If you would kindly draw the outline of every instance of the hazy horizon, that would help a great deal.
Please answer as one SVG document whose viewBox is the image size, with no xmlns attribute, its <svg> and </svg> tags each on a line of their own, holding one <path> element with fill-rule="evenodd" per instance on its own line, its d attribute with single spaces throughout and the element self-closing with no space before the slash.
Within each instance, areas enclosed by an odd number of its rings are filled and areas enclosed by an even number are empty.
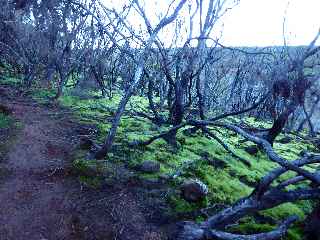
<svg viewBox="0 0 320 240">
<path fill-rule="evenodd" d="M 320 6 L 320 0 L 240 0 L 240 3 L 227 12 L 219 21 L 214 29 L 211 36 L 216 37 L 222 35 L 219 42 L 227 46 L 248 47 L 265 47 L 284 46 L 283 33 L 283 23 L 285 18 L 285 26 L 286 44 L 289 46 L 303 46 L 307 45 L 312 41 L 320 27 L 320 16 L 319 12 Z M 167 9 L 169 0 L 143 0 L 141 2 L 144 6 L 149 19 L 154 23 L 158 22 L 157 15 Z M 102 0 L 106 5 L 121 9 L 126 0 Z M 134 26 L 141 26 L 141 19 L 137 16 L 131 16 L 129 21 Z M 162 36 L 165 40 L 170 34 L 170 29 Z M 186 8 L 180 15 L 187 16 Z M 194 31 L 198 31 L 195 27 Z"/>
</svg>

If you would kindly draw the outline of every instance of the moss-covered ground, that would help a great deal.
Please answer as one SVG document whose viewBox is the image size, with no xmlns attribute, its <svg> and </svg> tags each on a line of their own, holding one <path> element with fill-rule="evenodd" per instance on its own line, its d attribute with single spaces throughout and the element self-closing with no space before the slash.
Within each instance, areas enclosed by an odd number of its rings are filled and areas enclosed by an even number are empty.
<svg viewBox="0 0 320 240">
<path fill-rule="evenodd" d="M 146 99 L 141 97 L 133 97 L 127 109 L 126 115 L 122 118 L 115 144 L 121 147 L 109 154 L 108 161 L 115 162 L 125 162 L 129 167 L 133 167 L 145 160 L 154 160 L 161 163 L 160 172 L 155 174 L 139 174 L 141 178 L 156 179 L 165 176 L 171 177 L 171 187 L 178 190 L 180 182 L 187 178 L 196 178 L 206 183 L 209 189 L 209 193 L 206 200 L 198 204 L 189 203 L 182 199 L 178 191 L 174 191 L 166 197 L 170 204 L 172 213 L 184 216 L 192 216 L 199 220 L 202 216 L 187 215 L 203 208 L 209 208 L 213 205 L 229 205 L 237 200 L 250 194 L 258 180 L 277 165 L 269 160 L 260 150 L 256 155 L 249 155 L 243 148 L 252 144 L 248 142 L 244 142 L 242 138 L 225 130 L 220 130 L 215 133 L 234 150 L 237 155 L 249 160 L 251 164 L 250 168 L 230 155 L 215 141 L 198 132 L 192 135 L 184 135 L 183 130 L 179 132 L 177 138 L 179 145 L 179 149 L 173 149 L 162 138 L 143 148 L 132 148 L 127 145 L 130 141 L 139 140 L 144 140 L 161 132 L 170 126 L 163 126 L 159 127 L 142 118 L 134 117 L 131 113 L 136 107 L 147 106 Z M 98 141 L 102 142 L 110 126 L 110 120 L 120 99 L 118 95 L 112 99 L 82 99 L 78 97 L 67 95 L 60 99 L 61 105 L 73 108 L 80 121 L 96 125 L 99 130 Z M 288 203 L 260 213 L 262 216 L 272 218 L 275 222 L 293 214 L 299 215 L 301 222 L 312 208 L 312 202 L 304 201 L 296 203 Z M 292 141 L 286 144 L 282 144 L 277 141 L 274 146 L 276 152 L 286 159 L 291 160 L 298 158 L 300 153 L 305 150 L 313 150 L 312 146 L 291 135 Z M 273 227 L 273 223 L 258 223 L 253 217 L 249 221 L 244 221 L 239 225 L 237 230 L 244 233 L 267 231 Z M 269 123 L 259 122 L 252 118 L 244 119 L 246 124 L 257 127 L 267 127 Z M 289 232 L 288 239 L 301 239 L 300 229 L 296 225 Z M 290 173 L 280 177 L 284 180 L 294 173 Z M 278 139 L 285 138 L 282 134 Z"/>
<path fill-rule="evenodd" d="M 12 123 L 12 119 L 6 115 L 0 112 L 0 163 L 6 151 L 6 148 L 8 140 L 7 134 L 8 136 L 9 129 Z"/>
<path fill-rule="evenodd" d="M 158 126 L 143 118 L 135 116 L 132 112 L 143 109 L 147 109 L 148 103 L 145 97 L 133 96 L 128 105 L 119 127 L 115 143 L 116 147 L 108 156 L 105 162 L 114 164 L 121 163 L 132 169 L 138 164 L 145 160 L 151 160 L 158 161 L 161 165 L 160 173 L 150 174 L 137 173 L 140 178 L 155 179 L 166 177 L 170 181 L 170 185 L 173 190 L 166 196 L 166 200 L 169 204 L 171 213 L 181 216 L 190 216 L 199 222 L 204 216 L 200 215 L 196 216 L 188 213 L 193 213 L 203 208 L 208 209 L 213 206 L 228 206 L 237 200 L 250 194 L 258 180 L 277 165 L 269 160 L 264 153 L 260 151 L 254 155 L 249 155 L 244 148 L 253 144 L 226 130 L 220 129 L 214 133 L 233 149 L 236 154 L 250 161 L 251 167 L 244 164 L 225 151 L 216 141 L 205 136 L 200 131 L 193 134 L 184 133 L 183 129 L 177 134 L 178 148 L 174 148 L 167 144 L 164 140 L 160 139 L 145 147 L 135 148 L 130 147 L 128 143 L 135 140 L 146 140 L 171 126 Z M 98 129 L 97 142 L 101 144 L 108 131 L 112 117 L 120 100 L 120 94 L 115 94 L 112 99 L 100 97 L 99 92 L 88 91 L 84 94 L 75 94 L 73 90 L 66 89 L 64 94 L 59 100 L 59 104 L 72 110 L 79 122 L 93 125 Z M 265 231 L 271 230 L 277 221 L 294 214 L 299 215 L 301 222 L 312 207 L 312 202 L 306 201 L 288 203 L 260 213 L 264 218 L 273 220 L 263 224 L 253 217 L 244 218 L 234 231 L 246 233 Z M 298 158 L 303 150 L 315 151 L 313 146 L 293 135 L 285 135 L 281 134 L 274 145 L 276 152 L 286 159 L 291 160 Z M 209 187 L 209 193 L 205 201 L 198 204 L 191 204 L 181 198 L 178 189 L 181 182 L 187 178 L 197 178 L 204 182 Z M 47 96 L 53 96 L 54 92 L 50 90 L 35 89 L 32 96 L 39 101 L 45 102 Z M 262 127 L 268 127 L 271 123 L 259 121 L 253 118 L 246 118 L 241 121 L 249 126 Z M 290 229 L 288 239 L 301 239 L 301 231 L 299 223 Z M 79 180 L 96 187 L 100 184 L 100 178 L 82 176 Z M 75 165 L 80 170 L 91 164 L 95 164 L 95 161 L 82 160 L 83 154 L 76 160 Z M 286 144 L 279 143 L 280 139 L 288 136 L 293 140 Z M 281 177 L 282 180 L 294 175 L 290 173 Z M 0 124 L 5 124 L 6 120 L 0 120 Z"/>
<path fill-rule="evenodd" d="M 12 123 L 12 119 L 8 116 L 0 112 L 0 129 L 5 129 L 9 128 L 11 123 Z"/>
<path fill-rule="evenodd" d="M 19 129 L 21 127 L 20 123 L 10 116 L 2 113 L 0 111 L 0 183 L 7 176 L 9 175 L 9 172 L 7 168 L 2 165 L 6 160 L 6 155 L 9 149 L 12 145 L 15 140 L 16 133 Z"/>
</svg>

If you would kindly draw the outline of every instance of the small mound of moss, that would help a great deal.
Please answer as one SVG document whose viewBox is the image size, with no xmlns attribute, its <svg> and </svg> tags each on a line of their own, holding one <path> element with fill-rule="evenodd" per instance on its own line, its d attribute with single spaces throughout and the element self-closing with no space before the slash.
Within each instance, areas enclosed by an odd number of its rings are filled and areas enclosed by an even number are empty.
<svg viewBox="0 0 320 240">
<path fill-rule="evenodd" d="M 0 83 L 3 84 L 11 86 L 16 87 L 20 85 L 21 85 L 21 80 L 22 78 L 18 76 L 12 76 L 8 73 L 3 73 L 5 74 L 1 77 L 0 78 Z"/>
<path fill-rule="evenodd" d="M 183 213 L 184 214 L 188 213 L 192 213 L 197 210 L 207 207 L 208 203 L 207 199 L 205 199 L 198 203 L 192 203 L 188 202 L 179 196 L 174 194 L 169 197 L 169 201 L 174 207 L 174 214 L 179 214 Z"/>
<path fill-rule="evenodd" d="M 13 122 L 12 118 L 11 118 L 8 116 L 0 112 L 0 129 L 5 129 L 10 127 L 10 126 Z"/>
<path fill-rule="evenodd" d="M 81 183 L 88 187 L 92 188 L 97 189 L 101 188 L 103 181 L 104 180 L 100 177 L 93 177 L 83 176 L 79 176 L 79 179 L 80 183 Z"/>
<path fill-rule="evenodd" d="M 234 233 L 247 235 L 261 233 L 265 232 L 269 232 L 273 230 L 277 227 L 269 224 L 265 224 L 257 223 L 252 220 L 246 223 L 241 223 L 238 225 L 231 228 L 230 231 Z M 298 227 L 295 226 L 288 230 L 287 235 L 282 239 L 285 240 L 301 240 L 302 238 L 302 230 Z"/>
<path fill-rule="evenodd" d="M 89 187 L 94 188 L 99 188 L 101 187 L 103 182 L 103 178 L 101 174 L 102 171 L 96 161 L 89 161 L 82 159 L 78 159 L 73 162 L 73 166 L 75 174 L 78 175 L 79 181 L 83 184 Z"/>
</svg>

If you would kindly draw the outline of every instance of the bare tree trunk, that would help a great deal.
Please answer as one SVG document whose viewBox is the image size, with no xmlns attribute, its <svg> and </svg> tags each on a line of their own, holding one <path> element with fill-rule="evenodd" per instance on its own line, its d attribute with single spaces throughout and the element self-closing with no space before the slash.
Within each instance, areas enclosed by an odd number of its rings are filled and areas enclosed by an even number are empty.
<svg viewBox="0 0 320 240">
<path fill-rule="evenodd" d="M 53 78 L 55 70 L 54 67 L 49 65 L 49 66 L 46 67 L 46 70 L 45 79 L 43 79 L 44 84 L 49 88 Z"/>
<path fill-rule="evenodd" d="M 153 81 L 149 76 L 148 79 L 148 90 L 147 95 L 149 103 L 150 108 L 153 113 L 155 118 L 155 122 L 158 124 L 160 124 L 164 122 L 162 118 L 158 113 L 158 112 L 155 106 L 153 98 L 154 85 Z"/>
<path fill-rule="evenodd" d="M 98 84 L 101 91 L 102 96 L 105 97 L 106 93 L 105 94 L 106 90 L 105 92 L 105 86 L 103 80 L 103 76 L 102 78 L 101 74 L 98 73 L 94 66 L 91 65 L 90 67 L 91 71 L 93 74 L 97 83 Z"/>
<path fill-rule="evenodd" d="M 313 124 L 312 124 L 310 116 L 307 111 L 304 103 L 303 106 L 303 110 L 306 116 L 306 119 L 308 123 L 309 129 L 309 135 L 314 136 L 315 136 Z"/>
<path fill-rule="evenodd" d="M 32 67 L 33 66 L 27 65 L 29 66 L 25 66 L 24 73 L 24 77 L 23 82 L 24 86 L 29 88 L 30 87 L 31 87 L 33 80 L 35 76 L 34 75 L 34 71 Z"/>
<path fill-rule="evenodd" d="M 115 136 L 120 122 L 121 117 L 130 98 L 135 88 L 135 87 L 140 80 L 142 74 L 144 63 L 145 62 L 141 62 L 136 71 L 134 79 L 134 83 L 130 85 L 130 86 L 121 100 L 116 113 L 113 119 L 111 128 L 102 147 L 99 151 L 96 152 L 95 157 L 97 159 L 103 159 L 107 154 L 110 150 L 114 141 Z"/>
<path fill-rule="evenodd" d="M 56 95 L 53 97 L 53 101 L 55 101 L 59 99 L 62 95 L 63 91 L 63 88 L 65 84 L 65 82 L 67 78 L 67 76 L 61 68 L 61 66 L 57 66 L 57 69 L 60 77 L 60 81 L 59 81 Z"/>
<path fill-rule="evenodd" d="M 274 141 L 279 134 L 281 133 L 287 122 L 289 117 L 294 111 L 296 107 L 293 105 L 291 105 L 280 114 L 278 118 L 274 120 L 273 126 L 269 130 L 265 138 L 272 146 L 274 142 Z"/>
<path fill-rule="evenodd" d="M 314 136 L 314 131 L 313 126 L 311 121 L 311 117 L 312 117 L 316 109 L 316 107 L 320 101 L 320 96 L 317 96 L 316 100 L 313 105 L 311 109 L 309 115 L 307 112 L 305 106 L 304 107 L 304 112 L 306 117 L 303 119 L 299 125 L 298 129 L 297 130 L 299 133 L 303 128 L 305 123 L 308 121 L 310 130 L 310 135 Z"/>
<path fill-rule="evenodd" d="M 141 15 L 142 16 L 149 31 L 150 36 L 146 43 L 146 47 L 139 57 L 137 69 L 136 69 L 133 81 L 130 85 L 125 94 L 121 100 L 114 118 L 112 124 L 111 128 L 101 149 L 96 152 L 95 157 L 97 159 L 101 159 L 105 157 L 111 148 L 120 122 L 121 117 L 130 98 L 133 93 L 135 88 L 140 82 L 143 71 L 145 64 L 145 60 L 150 48 L 154 42 L 156 38 L 158 33 L 161 29 L 175 20 L 179 12 L 186 2 L 186 0 L 181 0 L 176 8 L 173 13 L 169 16 L 167 16 L 160 21 L 153 31 L 152 30 L 151 25 L 145 14 L 144 10 L 141 7 L 138 0 L 133 0 L 139 10 Z"/>
<path fill-rule="evenodd" d="M 182 123 L 184 116 L 184 112 L 183 93 L 183 88 L 180 80 L 177 80 L 175 84 L 175 99 L 172 106 L 172 118 L 171 120 L 174 126 L 174 127 L 179 125 Z M 175 147 L 177 146 L 176 136 L 178 129 L 173 129 L 175 130 L 170 131 L 165 139 L 168 143 Z"/>
</svg>

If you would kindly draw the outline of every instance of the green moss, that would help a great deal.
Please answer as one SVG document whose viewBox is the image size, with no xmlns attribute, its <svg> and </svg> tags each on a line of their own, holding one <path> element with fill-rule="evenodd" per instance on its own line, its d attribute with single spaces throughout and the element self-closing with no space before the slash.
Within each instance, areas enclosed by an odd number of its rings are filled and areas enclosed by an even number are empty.
<svg viewBox="0 0 320 240">
<path fill-rule="evenodd" d="M 15 87 L 19 86 L 20 84 L 21 86 L 21 80 L 22 78 L 18 76 L 11 76 L 8 74 L 3 75 L 5 76 L 0 77 L 0 83 L 3 84 L 9 85 Z"/>
<path fill-rule="evenodd" d="M 74 169 L 80 172 L 80 173 L 85 172 L 88 167 L 89 166 L 88 161 L 87 161 L 80 159 L 76 159 L 78 160 L 73 161 L 73 165 Z"/>
<path fill-rule="evenodd" d="M 103 182 L 103 178 L 100 173 L 104 172 L 103 171 L 103 166 L 96 161 L 94 160 L 90 161 L 82 159 L 83 155 L 83 152 L 79 151 L 74 157 L 79 157 L 79 159 L 74 160 L 73 163 L 73 168 L 76 175 L 78 175 L 79 181 L 83 184 L 89 187 L 96 188 L 100 188 Z"/>
<path fill-rule="evenodd" d="M 0 113 L 0 163 L 2 160 L 6 160 L 5 156 L 8 151 L 14 144 L 16 137 L 18 131 L 22 124 L 11 117 L 4 114 Z M 0 166 L 0 179 L 3 177 L 7 176 L 9 174 L 9 170 Z"/>
<path fill-rule="evenodd" d="M 145 147 L 132 148 L 127 143 L 138 140 L 146 140 L 171 127 L 166 125 L 159 127 L 147 120 L 131 115 L 132 110 L 150 112 L 147 99 L 139 96 L 133 96 L 127 106 L 125 113 L 121 120 L 116 137 L 114 150 L 109 154 L 108 163 L 118 164 L 122 163 L 131 168 L 146 160 L 158 161 L 161 165 L 159 173 L 151 174 L 136 173 L 140 178 L 155 179 L 163 175 L 174 176 L 178 175 L 169 185 L 176 190 L 184 180 L 190 178 L 197 178 L 204 182 L 209 188 L 208 196 L 204 202 L 197 204 L 187 202 L 180 197 L 179 193 L 174 191 L 168 198 L 172 210 L 177 213 L 193 212 L 205 207 L 217 204 L 230 204 L 241 198 L 250 194 L 255 184 L 268 172 L 279 165 L 269 160 L 261 150 L 254 156 L 247 153 L 244 149 L 252 144 L 233 132 L 223 129 L 211 128 L 237 155 L 250 161 L 251 167 L 245 165 L 225 151 L 221 145 L 214 140 L 206 137 L 199 131 L 192 135 L 183 133 L 184 128 L 178 132 L 177 137 L 179 148 L 174 148 L 162 139 L 157 140 Z M 86 92 L 86 97 L 80 97 L 68 90 L 59 100 L 60 104 L 73 110 L 80 122 L 94 124 L 98 130 L 97 140 L 102 142 L 110 128 L 112 118 L 121 99 L 121 93 L 117 92 L 112 99 L 106 98 L 96 98 L 101 94 L 93 91 Z M 260 213 L 276 220 L 280 220 L 290 215 L 297 214 L 302 220 L 310 209 L 310 202 L 305 201 L 301 202 L 284 204 Z M 298 158 L 301 151 L 312 148 L 312 146 L 291 136 L 293 140 L 287 144 L 275 143 L 274 147 L 276 152 L 286 159 L 291 160 Z M 238 231 L 245 232 L 259 232 L 268 231 L 274 227 L 267 224 L 257 224 L 251 220 L 240 224 Z M 227 120 L 233 122 L 242 122 L 250 126 L 262 128 L 269 128 L 272 123 L 260 121 L 254 118 L 246 118 L 240 119 L 233 117 Z M 85 172 L 91 163 L 83 160 L 77 160 L 74 164 L 79 171 Z M 95 181 L 82 173 L 80 181 L 95 185 Z M 291 229 L 289 233 L 290 239 L 299 239 L 299 230 Z M 290 172 L 281 176 L 281 181 L 292 177 L 294 173 Z M 43 92 L 37 94 L 41 98 L 50 94 Z M 216 160 L 223 164 L 219 167 L 212 164 Z M 201 219 L 196 218 L 199 222 Z"/>
<path fill-rule="evenodd" d="M 243 122 L 250 126 L 259 127 L 257 128 L 262 128 L 266 129 L 272 127 L 272 122 L 268 121 L 262 121 L 254 117 L 245 117 L 243 120 L 245 121 Z"/>
<path fill-rule="evenodd" d="M 269 224 L 260 224 L 254 222 L 254 221 L 250 221 L 246 223 L 242 223 L 234 227 L 232 227 L 231 232 L 245 235 L 261 233 L 265 232 L 269 232 L 275 229 L 276 227 Z M 299 240 L 303 239 L 303 235 L 301 229 L 297 227 L 290 228 L 287 234 L 283 239 L 284 240 Z"/>
<path fill-rule="evenodd" d="M 303 229 L 300 227 L 294 226 L 292 227 L 288 230 L 287 235 L 285 239 L 290 240 L 300 240 L 304 239 Z"/>
<path fill-rule="evenodd" d="M 99 161 L 95 160 L 85 160 L 83 154 L 81 150 L 79 153 L 75 155 L 75 159 L 77 159 L 73 161 L 73 168 L 78 175 L 99 175 L 103 170 L 103 164 L 100 164 Z M 78 158 L 77 157 L 77 156 L 82 156 Z"/>
<path fill-rule="evenodd" d="M 261 214 L 266 216 L 271 217 L 274 219 L 284 219 L 294 214 L 298 216 L 300 220 L 304 219 L 305 217 L 305 213 L 302 208 L 307 206 L 301 206 L 305 204 L 306 205 L 309 203 L 307 202 L 300 202 L 300 204 L 296 203 L 286 203 L 278 206 L 274 208 L 263 211 L 261 211 Z"/>
<path fill-rule="evenodd" d="M 47 103 L 49 99 L 50 98 L 54 97 L 56 93 L 55 94 L 55 90 L 51 89 L 35 88 L 33 88 L 31 94 L 32 94 L 32 98 L 41 103 Z"/>
<path fill-rule="evenodd" d="M 63 95 L 63 96 L 59 98 L 59 102 L 64 106 L 69 107 L 75 107 L 76 104 L 76 107 L 79 103 L 80 105 L 79 100 L 81 99 L 77 98 L 79 97 L 67 95 Z"/>
<path fill-rule="evenodd" d="M 10 126 L 13 122 L 13 120 L 8 116 L 2 113 L 0 113 L 0 129 L 2 129 L 9 128 Z"/>
<path fill-rule="evenodd" d="M 130 100 L 129 105 L 134 109 L 141 111 L 148 111 L 148 107 L 147 109 L 148 104 L 148 100 L 146 98 L 138 96 L 133 96 Z"/>
<path fill-rule="evenodd" d="M 303 141 L 294 140 L 289 143 L 285 144 L 277 143 L 277 141 L 274 145 L 274 148 L 277 153 L 279 154 L 284 158 L 288 160 L 293 160 L 298 158 L 300 153 L 305 150 L 314 150 L 314 148 L 308 143 L 304 141 Z"/>
<path fill-rule="evenodd" d="M 206 218 L 202 216 L 197 216 L 195 220 L 195 222 L 199 224 L 206 220 Z"/>
<path fill-rule="evenodd" d="M 218 203 L 229 204 L 234 202 L 241 198 L 246 196 L 250 194 L 252 190 L 251 188 L 241 182 L 236 178 L 232 178 L 228 172 L 222 169 L 216 169 L 211 166 L 208 166 L 204 164 L 202 165 L 198 165 L 198 168 L 194 170 L 197 177 L 198 177 L 208 186 L 209 190 L 208 199 L 210 203 Z"/>
<path fill-rule="evenodd" d="M 101 187 L 103 182 L 103 179 L 100 177 L 93 177 L 83 176 L 79 176 L 79 181 L 83 184 L 89 187 L 97 189 Z"/>
<path fill-rule="evenodd" d="M 191 213 L 199 209 L 204 208 L 206 207 L 208 203 L 206 199 L 205 199 L 198 203 L 191 203 L 186 201 L 179 196 L 175 195 L 171 195 L 169 199 L 169 202 L 173 208 L 175 213 Z"/>
<path fill-rule="evenodd" d="M 253 234 L 267 232 L 271 231 L 275 228 L 272 225 L 268 224 L 258 224 L 253 221 L 249 221 L 251 222 L 243 223 L 239 224 L 239 225 L 234 227 L 231 229 L 230 230 L 235 233 L 244 234 Z"/>
</svg>

